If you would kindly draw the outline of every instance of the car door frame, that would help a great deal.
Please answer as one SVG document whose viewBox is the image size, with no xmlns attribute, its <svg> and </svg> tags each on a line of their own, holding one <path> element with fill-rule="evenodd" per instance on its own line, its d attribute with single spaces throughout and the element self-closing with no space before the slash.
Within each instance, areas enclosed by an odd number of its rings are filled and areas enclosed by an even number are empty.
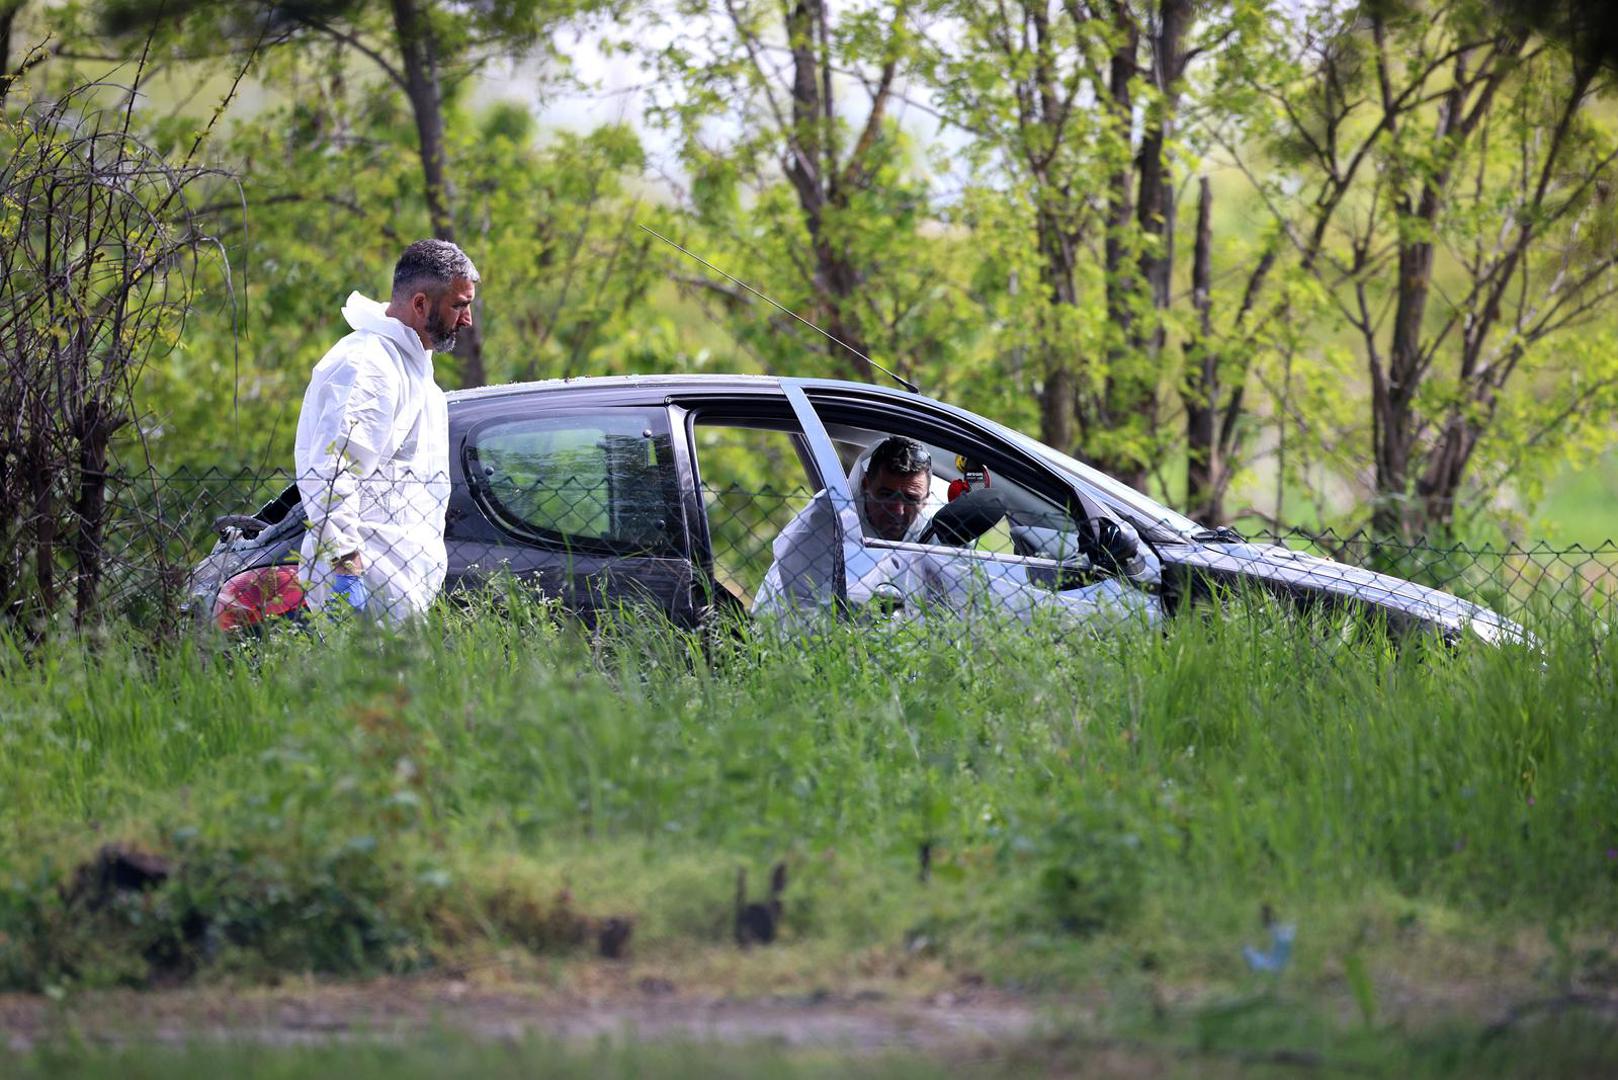
<svg viewBox="0 0 1618 1080">
<path fill-rule="evenodd" d="M 833 461 L 839 461 L 817 405 L 846 409 L 854 417 L 849 424 L 896 434 L 906 434 L 936 445 L 941 441 L 934 436 L 917 434 L 917 429 L 943 435 L 943 444 L 958 446 L 981 457 L 985 465 L 1048 499 L 1060 492 L 1062 509 L 1075 519 L 1115 516 L 1107 505 L 1090 497 L 1071 479 L 997 434 L 972 422 L 971 416 L 919 396 L 909 397 L 872 388 L 808 381 L 796 386 Z M 880 565 L 884 554 L 894 552 L 936 553 L 938 547 L 901 541 L 868 540 L 860 529 L 854 509 L 854 498 L 839 463 L 836 474 L 841 480 L 840 503 L 847 511 L 839 516 L 844 528 L 842 595 L 864 600 L 847 568 Z M 1042 556 L 1025 556 L 963 549 L 961 554 L 970 559 L 1061 573 L 1066 568 L 1057 560 Z M 895 420 L 912 430 L 901 431 Z"/>
<path fill-rule="evenodd" d="M 564 604 L 589 621 L 617 596 L 612 580 L 626 577 L 652 597 L 676 625 L 693 625 L 697 617 L 690 523 L 685 496 L 689 479 L 678 430 L 666 395 L 639 387 L 599 387 L 526 389 L 519 386 L 506 393 L 494 393 L 456 402 L 449 412 L 453 483 L 444 539 L 451 549 L 453 576 L 446 586 L 465 586 L 506 569 L 520 579 L 557 580 Z M 583 417 L 631 409 L 661 414 L 668 434 L 676 491 L 669 511 L 679 516 L 670 526 L 671 551 L 633 554 L 584 551 L 515 530 L 483 506 L 482 479 L 471 474 L 472 436 L 491 424 L 569 416 Z M 467 547 L 479 552 L 476 561 L 464 558 Z M 476 565 L 491 556 L 500 567 Z"/>
<path fill-rule="evenodd" d="M 705 418 L 743 422 L 749 419 L 774 422 L 796 420 L 806 446 L 800 451 L 800 461 L 817 476 L 811 476 L 817 495 L 822 489 L 830 492 L 836 506 L 847 501 L 847 485 L 835 448 L 801 389 L 783 380 L 780 384 L 765 386 L 746 385 L 724 390 L 703 389 L 671 393 L 667 399 L 674 429 L 684 434 L 674 440 L 686 502 L 685 509 L 692 561 L 706 580 L 701 582 L 710 590 L 723 590 L 715 575 L 711 529 L 700 489 L 701 473 L 694 427 Z M 844 572 L 848 526 L 838 514 L 834 522 L 837 563 L 834 578 L 838 602 L 846 599 L 846 576 Z"/>
</svg>

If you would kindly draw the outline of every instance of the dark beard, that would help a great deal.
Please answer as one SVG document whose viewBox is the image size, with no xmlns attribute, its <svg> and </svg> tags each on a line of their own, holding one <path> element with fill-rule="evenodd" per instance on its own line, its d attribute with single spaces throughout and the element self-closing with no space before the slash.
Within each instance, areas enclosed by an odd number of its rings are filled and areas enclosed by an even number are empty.
<svg viewBox="0 0 1618 1080">
<path fill-rule="evenodd" d="M 429 314 L 425 327 L 425 332 L 434 350 L 441 351 L 453 350 L 457 340 L 457 330 L 447 327 L 444 320 L 439 312 L 435 310 Z"/>
</svg>

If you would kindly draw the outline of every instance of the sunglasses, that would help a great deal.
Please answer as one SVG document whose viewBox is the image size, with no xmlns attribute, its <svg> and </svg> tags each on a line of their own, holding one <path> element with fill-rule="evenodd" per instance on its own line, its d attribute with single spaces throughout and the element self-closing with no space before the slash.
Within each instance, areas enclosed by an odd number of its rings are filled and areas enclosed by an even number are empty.
<svg viewBox="0 0 1618 1080">
<path fill-rule="evenodd" d="M 925 500 L 926 495 L 918 496 L 910 493 L 887 487 L 880 487 L 872 490 L 869 495 L 878 502 L 894 504 L 900 504 L 910 507 L 920 507 Z"/>
</svg>

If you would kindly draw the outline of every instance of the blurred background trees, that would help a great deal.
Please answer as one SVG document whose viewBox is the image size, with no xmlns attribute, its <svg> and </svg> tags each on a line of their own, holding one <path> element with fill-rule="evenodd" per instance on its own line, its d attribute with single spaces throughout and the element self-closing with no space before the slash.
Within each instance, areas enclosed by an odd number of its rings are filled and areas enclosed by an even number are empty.
<svg viewBox="0 0 1618 1080">
<path fill-rule="evenodd" d="M 197 146 L 182 196 L 186 219 L 217 245 L 189 276 L 183 328 L 133 370 L 128 422 L 106 451 L 137 437 L 160 467 L 284 465 L 306 372 L 342 330 L 337 309 L 351 288 L 381 296 L 399 247 L 426 234 L 460 241 L 483 271 L 478 337 L 441 370 L 446 385 L 633 371 L 754 371 L 881 379 L 856 351 L 943 397 L 1034 433 L 1212 522 L 1320 524 L 1409 536 L 1520 529 L 1551 479 L 1612 443 L 1618 379 L 1614 345 L 1615 162 L 1611 35 L 1575 1 L 1377 0 L 1303 2 L 1157 0 L 270 0 L 228 5 L 162 0 L 0 1 L 7 120 L 146 59 L 147 74 L 127 116 L 140 145 L 176 164 Z M 853 351 L 815 336 L 636 227 L 645 222 L 825 328 Z"/>
</svg>

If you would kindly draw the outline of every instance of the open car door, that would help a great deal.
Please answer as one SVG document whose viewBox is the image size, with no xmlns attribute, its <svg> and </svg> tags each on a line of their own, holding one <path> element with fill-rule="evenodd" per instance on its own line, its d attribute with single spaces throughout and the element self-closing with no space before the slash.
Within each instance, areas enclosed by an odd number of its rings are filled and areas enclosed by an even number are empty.
<svg viewBox="0 0 1618 1080">
<path fill-rule="evenodd" d="M 1046 613 L 1065 623 L 1104 624 L 1123 620 L 1155 622 L 1162 616 L 1157 590 L 1161 570 L 1150 548 L 1100 504 L 1086 500 L 1078 488 L 984 426 L 980 428 L 919 398 L 896 408 L 892 396 L 868 397 L 856 389 L 808 386 L 805 394 L 836 463 L 840 489 L 836 502 L 844 600 L 854 610 L 871 606 L 924 618 L 936 613 L 1006 616 L 1028 622 Z M 919 442 L 931 459 L 931 488 L 921 512 L 929 524 L 912 540 L 890 540 L 871 535 L 862 522 L 861 501 L 876 494 L 847 480 L 859 456 L 892 434 Z"/>
</svg>

